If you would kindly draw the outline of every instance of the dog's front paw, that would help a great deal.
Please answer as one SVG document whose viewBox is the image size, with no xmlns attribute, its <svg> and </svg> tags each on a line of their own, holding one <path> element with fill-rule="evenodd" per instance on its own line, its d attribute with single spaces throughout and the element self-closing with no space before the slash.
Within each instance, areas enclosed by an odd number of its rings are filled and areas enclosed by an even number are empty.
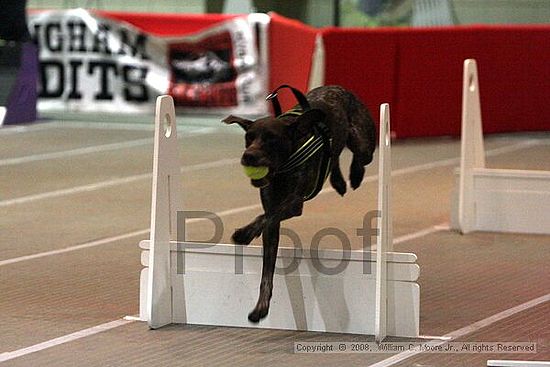
<svg viewBox="0 0 550 367">
<path fill-rule="evenodd" d="M 262 319 L 266 317 L 269 311 L 269 306 L 268 304 L 264 306 L 257 305 L 253 311 L 249 313 L 248 318 L 249 322 L 257 323 Z"/>
<path fill-rule="evenodd" d="M 254 234 L 246 227 L 236 229 L 231 238 L 233 242 L 234 243 L 240 245 L 248 245 L 254 238 Z"/>
</svg>

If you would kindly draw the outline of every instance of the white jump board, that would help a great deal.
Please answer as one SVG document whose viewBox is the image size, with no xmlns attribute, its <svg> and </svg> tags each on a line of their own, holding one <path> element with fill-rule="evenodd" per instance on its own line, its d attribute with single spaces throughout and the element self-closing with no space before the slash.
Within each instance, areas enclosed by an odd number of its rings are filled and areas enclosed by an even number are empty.
<svg viewBox="0 0 550 367">
<path fill-rule="evenodd" d="M 473 176 L 474 225 L 475 230 L 540 234 L 550 234 L 550 180 L 550 172 L 545 171 L 475 168 L 472 170 Z M 453 209 L 452 228 L 458 228 L 456 215 L 457 211 Z M 453 202 L 458 201 L 458 194 L 455 189 Z M 459 185 L 458 170 L 457 172 L 455 188 Z"/>
<path fill-rule="evenodd" d="M 500 169 L 490 169 L 486 167 L 481 114 L 480 96 L 476 61 L 472 59 L 464 60 L 461 147 L 461 162 L 453 195 L 451 218 L 451 227 L 465 234 L 474 231 L 488 231 L 545 234 L 550 234 L 550 172 L 544 171 Z"/>
<path fill-rule="evenodd" d="M 291 272 L 275 275 L 272 301 L 268 317 L 257 325 L 247 321 L 247 314 L 254 307 L 257 297 L 262 265 L 262 248 L 253 246 L 241 247 L 223 244 L 189 244 L 171 242 L 171 265 L 173 322 L 194 324 L 318 331 L 364 334 L 374 334 L 375 292 L 375 252 L 351 251 L 346 254 L 346 260 L 342 261 L 342 250 L 320 250 L 316 257 L 323 266 L 330 269 L 339 265 L 346 268 L 335 274 L 323 274 L 307 249 L 298 255 L 293 248 L 279 248 L 277 267 L 288 267 L 294 260 L 300 264 Z M 408 336 L 413 337 L 419 335 L 419 286 L 416 281 L 420 273 L 415 254 L 389 252 L 387 256 L 388 296 L 388 335 Z M 145 319 L 146 291 L 148 268 L 144 268 L 141 275 L 141 286 L 140 315 Z M 149 259 L 149 241 L 141 241 L 142 264 L 147 267 Z M 238 266 L 236 271 L 236 261 L 243 265 Z M 185 273 L 178 274 L 183 268 Z"/>
<path fill-rule="evenodd" d="M 487 367 L 550 367 L 550 361 L 533 361 L 513 360 L 487 360 Z"/>
</svg>

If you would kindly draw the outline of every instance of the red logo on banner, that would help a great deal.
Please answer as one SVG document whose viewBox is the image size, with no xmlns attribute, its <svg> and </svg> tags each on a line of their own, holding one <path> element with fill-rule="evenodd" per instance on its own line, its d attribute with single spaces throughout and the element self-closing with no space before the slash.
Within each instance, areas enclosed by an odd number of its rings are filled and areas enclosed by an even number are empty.
<svg viewBox="0 0 550 367">
<path fill-rule="evenodd" d="M 176 106 L 197 107 L 229 107 L 238 105 L 236 83 L 237 72 L 233 65 L 233 46 L 230 32 L 224 32 L 212 35 L 198 42 L 182 42 L 169 44 L 169 63 L 171 71 L 169 93 L 174 99 Z"/>
</svg>

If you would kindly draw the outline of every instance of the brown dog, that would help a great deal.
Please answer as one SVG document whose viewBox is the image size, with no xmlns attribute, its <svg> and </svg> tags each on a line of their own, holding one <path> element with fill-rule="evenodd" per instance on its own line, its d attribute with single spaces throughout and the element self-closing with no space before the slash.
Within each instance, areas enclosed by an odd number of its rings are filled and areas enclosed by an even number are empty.
<svg viewBox="0 0 550 367">
<path fill-rule="evenodd" d="M 376 138 L 374 122 L 367 108 L 350 92 L 338 86 L 325 86 L 314 89 L 304 97 L 299 91 L 287 86 L 280 86 L 291 88 L 301 105 L 281 115 L 276 93 L 272 93 L 269 98 L 273 98 L 276 117 L 266 117 L 253 121 L 233 116 L 226 117 L 223 122 L 227 124 L 238 123 L 245 131 L 246 148 L 242 156 L 241 164 L 246 167 L 260 167 L 268 173 L 259 177 L 254 176 L 251 180 L 252 185 L 259 188 L 264 212 L 249 224 L 235 231 L 232 238 L 236 244 L 247 245 L 262 233 L 263 247 L 263 266 L 259 297 L 256 307 L 248 316 L 250 321 L 257 322 L 268 314 L 272 290 L 272 284 L 278 248 L 280 224 L 283 220 L 302 215 L 303 202 L 310 199 L 319 192 L 326 177 L 330 174 L 330 183 L 342 197 L 346 191 L 346 183 L 340 170 L 339 157 L 345 145 L 354 153 L 350 169 L 350 183 L 353 190 L 360 186 L 365 171 L 364 166 L 372 161 Z"/>
</svg>

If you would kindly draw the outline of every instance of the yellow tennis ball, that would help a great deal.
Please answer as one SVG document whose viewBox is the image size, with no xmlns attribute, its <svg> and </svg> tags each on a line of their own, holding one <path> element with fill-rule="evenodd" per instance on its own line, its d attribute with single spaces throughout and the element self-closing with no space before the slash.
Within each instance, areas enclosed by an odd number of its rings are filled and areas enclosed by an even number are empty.
<svg viewBox="0 0 550 367">
<path fill-rule="evenodd" d="M 258 180 L 263 178 L 268 174 L 269 170 L 269 168 L 265 166 L 254 167 L 252 166 L 243 166 L 245 174 L 250 178 L 254 180 Z"/>
</svg>

